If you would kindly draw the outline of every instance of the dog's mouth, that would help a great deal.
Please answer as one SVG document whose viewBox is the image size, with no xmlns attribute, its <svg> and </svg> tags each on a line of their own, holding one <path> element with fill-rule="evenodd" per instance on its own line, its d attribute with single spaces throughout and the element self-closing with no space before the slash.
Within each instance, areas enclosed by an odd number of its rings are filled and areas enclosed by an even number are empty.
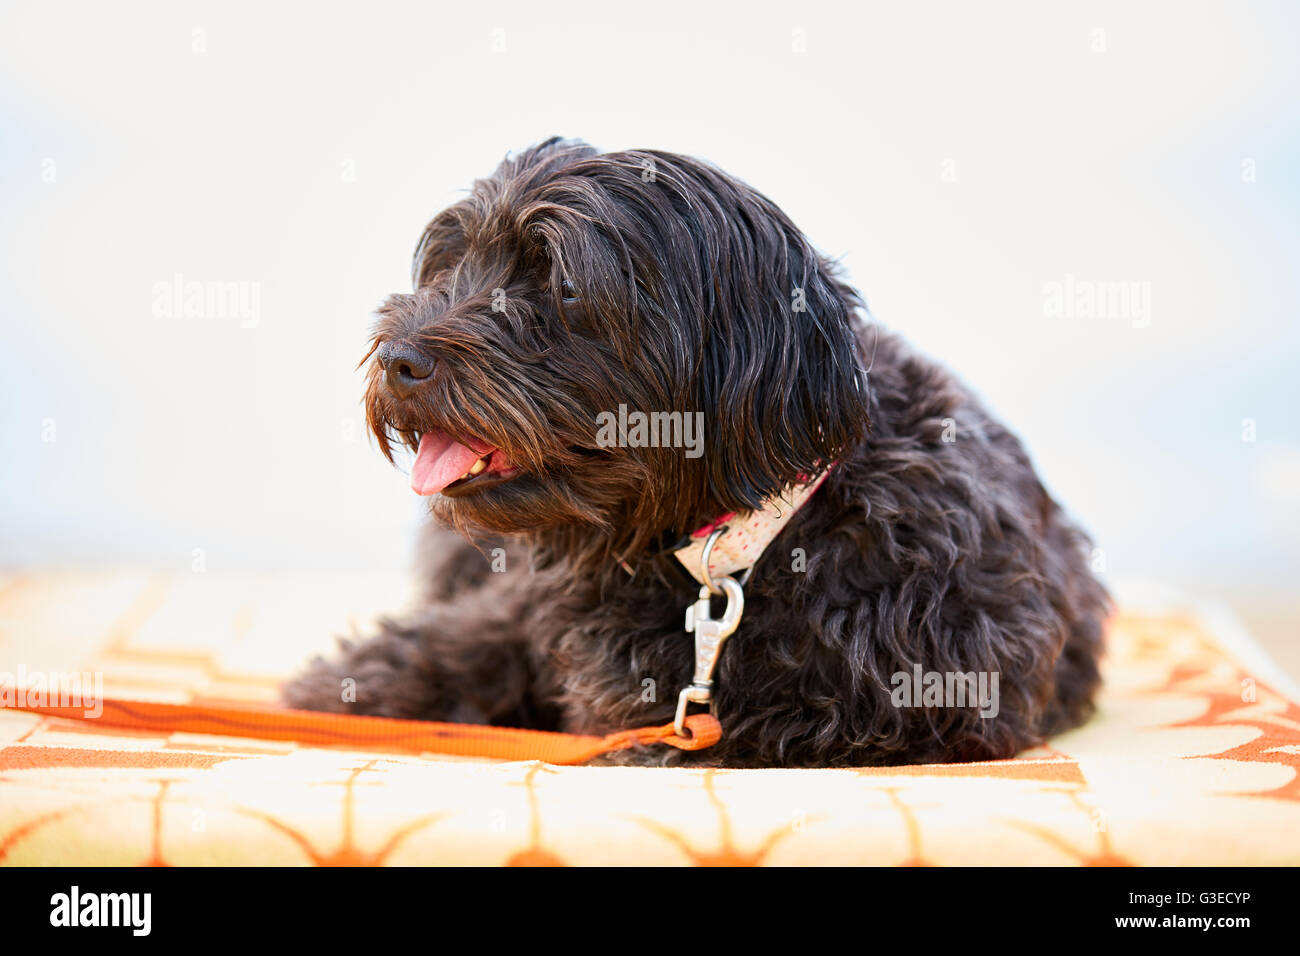
<svg viewBox="0 0 1300 956">
<path fill-rule="evenodd" d="M 421 434 L 415 460 L 411 470 L 411 487 L 418 495 L 427 496 L 438 494 L 453 497 L 475 494 L 504 483 L 515 477 L 519 472 L 501 449 L 470 439 L 462 443 L 443 431 L 428 431 Z"/>
</svg>

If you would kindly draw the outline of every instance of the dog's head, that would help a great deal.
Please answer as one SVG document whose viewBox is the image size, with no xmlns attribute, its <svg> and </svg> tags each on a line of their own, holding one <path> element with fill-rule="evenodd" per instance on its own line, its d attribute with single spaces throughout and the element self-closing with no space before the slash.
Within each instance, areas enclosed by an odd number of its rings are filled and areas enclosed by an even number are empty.
<svg viewBox="0 0 1300 956">
<path fill-rule="evenodd" d="M 464 531 L 591 533 L 621 558 L 667 532 L 690 530 L 719 514 L 753 509 L 786 486 L 821 470 L 866 434 L 868 402 L 856 327 L 861 302 L 778 208 L 753 190 L 704 162 L 655 150 L 600 154 L 586 144 L 553 139 L 510 159 L 427 225 L 414 256 L 414 293 L 392 295 L 381 307 L 371 351 L 366 403 L 369 426 L 390 461 L 396 443 L 416 450 L 411 484 L 431 498 L 434 515 Z"/>
</svg>

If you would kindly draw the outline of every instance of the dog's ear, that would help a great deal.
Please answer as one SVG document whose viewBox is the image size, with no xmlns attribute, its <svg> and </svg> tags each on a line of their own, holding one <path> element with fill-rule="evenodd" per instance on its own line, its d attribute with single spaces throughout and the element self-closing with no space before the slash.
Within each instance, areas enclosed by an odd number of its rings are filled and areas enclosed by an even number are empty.
<svg viewBox="0 0 1300 956">
<path fill-rule="evenodd" d="M 412 261 L 412 281 L 416 290 L 426 287 L 441 273 L 454 265 L 464 257 L 466 250 L 466 239 L 456 211 L 458 207 L 454 206 L 437 215 L 425 228 L 417 245 Z"/>
<path fill-rule="evenodd" d="M 466 255 L 465 220 L 482 220 L 486 207 L 496 202 L 510 199 L 507 190 L 528 190 L 567 164 L 597 155 L 597 151 L 583 141 L 554 136 L 538 144 L 505 157 L 491 176 L 475 182 L 470 197 L 438 214 L 425 228 L 413 256 L 412 277 L 416 290 L 426 286 L 440 273 L 454 265 Z"/>
<path fill-rule="evenodd" d="M 545 176 L 562 166 L 577 160 L 597 155 L 598 151 L 583 140 L 553 136 L 542 142 L 505 158 L 491 178 L 500 181 L 505 181 L 526 173 L 535 173 Z"/>
<path fill-rule="evenodd" d="M 870 427 L 868 393 L 861 340 L 865 304 L 774 203 L 728 177 L 720 183 L 712 177 L 713 204 L 719 212 L 710 225 L 719 244 L 711 264 L 714 309 L 705 332 L 704 359 L 698 375 L 705 418 L 709 493 L 726 511 L 755 509 L 767 498 L 824 470 L 864 438 Z"/>
<path fill-rule="evenodd" d="M 727 511 L 755 509 L 767 498 L 824 470 L 864 438 L 870 425 L 866 381 L 861 365 L 853 306 L 823 263 L 791 255 L 787 287 L 769 289 L 768 301 L 737 316 L 734 336 L 717 336 L 713 350 L 723 355 L 707 376 L 716 423 L 707 442 L 710 489 Z"/>
</svg>

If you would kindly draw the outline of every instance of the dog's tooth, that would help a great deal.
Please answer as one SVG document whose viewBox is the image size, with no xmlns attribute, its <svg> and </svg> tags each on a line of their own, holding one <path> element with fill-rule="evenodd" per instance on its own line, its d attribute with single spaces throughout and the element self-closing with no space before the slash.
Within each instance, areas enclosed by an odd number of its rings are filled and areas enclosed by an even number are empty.
<svg viewBox="0 0 1300 956">
<path fill-rule="evenodd" d="M 476 461 L 467 474 L 469 476 L 479 475 L 487 466 L 486 458 L 481 458 Z"/>
</svg>

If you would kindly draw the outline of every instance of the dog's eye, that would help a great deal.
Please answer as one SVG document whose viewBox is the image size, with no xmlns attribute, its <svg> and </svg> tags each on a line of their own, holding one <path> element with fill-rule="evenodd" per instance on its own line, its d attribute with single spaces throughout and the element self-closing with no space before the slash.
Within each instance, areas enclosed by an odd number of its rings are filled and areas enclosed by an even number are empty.
<svg viewBox="0 0 1300 956">
<path fill-rule="evenodd" d="M 561 294 L 564 302 L 571 303 L 578 301 L 580 297 L 574 285 L 569 279 L 566 278 L 561 281 Z"/>
</svg>

